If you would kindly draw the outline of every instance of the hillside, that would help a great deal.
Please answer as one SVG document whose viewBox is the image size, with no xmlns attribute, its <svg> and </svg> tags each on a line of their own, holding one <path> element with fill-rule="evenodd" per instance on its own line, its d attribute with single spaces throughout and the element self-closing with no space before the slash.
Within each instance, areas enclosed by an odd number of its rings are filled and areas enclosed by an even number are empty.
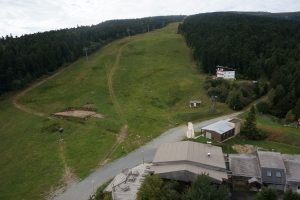
<svg viewBox="0 0 300 200">
<path fill-rule="evenodd" d="M 166 27 L 155 31 L 118 40 L 111 43 L 90 56 L 88 61 L 84 58 L 78 60 L 62 70 L 55 75 L 33 85 L 26 90 L 11 98 L 2 98 L 0 105 L 0 167 L 0 199 L 40 199 L 46 196 L 58 186 L 65 184 L 70 184 L 79 178 L 83 178 L 96 168 L 112 159 L 122 156 L 155 137 L 165 130 L 179 123 L 185 123 L 189 120 L 200 120 L 231 112 L 225 104 L 217 104 L 217 112 L 210 112 L 211 103 L 203 88 L 205 76 L 196 68 L 190 51 L 181 35 L 177 34 L 177 24 L 171 24 Z M 69 107 L 82 107 L 88 104 L 98 113 L 105 115 L 104 119 L 90 118 L 86 120 L 72 118 L 64 119 L 53 117 L 53 113 L 62 111 Z M 192 99 L 201 99 L 204 103 L 199 109 L 189 109 L 188 102 Z M 61 126 L 64 130 L 61 135 L 58 130 Z"/>
<path fill-rule="evenodd" d="M 7 92 L 20 89 L 39 78 L 52 73 L 56 70 L 72 62 L 88 53 L 89 54 L 101 48 L 107 44 L 117 39 L 123 38 L 129 35 L 134 35 L 161 28 L 172 22 L 177 22 L 182 20 L 184 16 L 160 16 L 156 17 L 150 17 L 137 19 L 112 20 L 103 22 L 99 24 L 90 26 L 82 26 L 74 28 L 55 30 L 45 32 L 26 35 L 19 37 L 8 36 L 4 37 L 0 37 L 0 95 Z"/>
<path fill-rule="evenodd" d="M 270 17 L 263 13 L 259 16 L 255 14 L 229 13 L 214 13 L 200 14 L 187 17 L 184 22 L 180 27 L 180 32 L 185 36 L 187 43 L 193 50 L 194 57 L 198 62 L 201 69 L 208 73 L 215 73 L 215 67 L 218 65 L 229 66 L 237 70 L 238 78 L 243 78 L 251 80 L 257 80 L 262 79 L 270 81 L 270 91 L 267 99 L 264 103 L 264 113 L 268 113 L 281 118 L 287 118 L 294 121 L 300 117 L 300 37 L 300 24 L 296 21 Z"/>
</svg>

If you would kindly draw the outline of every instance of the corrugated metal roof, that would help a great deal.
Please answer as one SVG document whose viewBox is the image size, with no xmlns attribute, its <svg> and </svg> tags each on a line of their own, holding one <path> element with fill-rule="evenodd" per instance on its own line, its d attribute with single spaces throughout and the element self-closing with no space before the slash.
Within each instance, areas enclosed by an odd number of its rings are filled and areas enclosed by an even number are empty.
<svg viewBox="0 0 300 200">
<path fill-rule="evenodd" d="M 205 165 L 226 169 L 225 162 L 223 154 L 221 147 L 214 146 L 212 145 L 199 143 L 188 141 L 182 141 L 184 142 L 166 143 L 161 145 L 158 149 L 153 160 L 153 164 L 157 163 L 176 162 L 185 161 L 189 161 Z M 207 155 L 210 153 L 210 156 Z"/>
<path fill-rule="evenodd" d="M 260 168 L 259 166 L 257 157 L 255 155 L 245 154 L 231 154 L 229 155 L 230 169 L 232 172 L 233 176 L 239 176 L 252 177 L 261 178 Z"/>
<path fill-rule="evenodd" d="M 195 174 L 196 175 L 207 174 L 212 178 L 221 182 L 222 182 L 223 179 L 228 179 L 227 173 L 225 172 L 213 170 L 197 166 L 188 164 L 178 164 L 176 165 L 165 165 L 151 166 L 151 171 L 153 170 L 155 174 L 162 174 L 175 172 L 184 171 L 188 171 Z"/>
<path fill-rule="evenodd" d="M 261 151 L 257 151 L 259 162 L 261 167 L 266 168 L 284 169 L 285 169 L 285 167 L 281 154 L 277 152 Z"/>
<path fill-rule="evenodd" d="M 222 134 L 229 131 L 230 130 L 234 129 L 235 124 L 227 121 L 229 120 L 223 120 L 219 121 L 215 123 L 209 125 L 202 128 L 202 130 L 208 130 L 213 131 L 217 133 Z"/>
</svg>

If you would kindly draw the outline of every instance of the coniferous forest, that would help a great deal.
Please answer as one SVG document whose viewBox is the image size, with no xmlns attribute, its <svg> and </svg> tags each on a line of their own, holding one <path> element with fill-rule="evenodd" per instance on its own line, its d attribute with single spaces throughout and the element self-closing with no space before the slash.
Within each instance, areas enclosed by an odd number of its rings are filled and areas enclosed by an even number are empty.
<svg viewBox="0 0 300 200">
<path fill-rule="evenodd" d="M 200 14 L 187 17 L 179 27 L 179 32 L 185 36 L 187 44 L 192 48 L 195 60 L 199 63 L 199 67 L 207 73 L 215 74 L 217 65 L 229 66 L 237 70 L 238 78 L 253 80 L 268 80 L 270 89 L 268 95 L 265 101 L 261 102 L 258 108 L 261 108 L 261 112 L 271 114 L 281 118 L 285 117 L 291 120 L 295 120 L 300 117 L 300 25 L 299 21 L 268 17 L 251 15 L 240 13 L 208 13 L 206 14 Z M 243 93 L 239 94 L 242 98 Z"/>
<path fill-rule="evenodd" d="M 166 26 L 168 23 L 182 20 L 184 16 L 165 16 L 161 17 L 151 17 L 138 19 L 114 20 L 104 22 L 97 25 L 58 30 L 32 34 L 19 37 L 8 36 L 0 38 L 0 95 L 6 92 L 16 90 L 21 88 L 40 77 L 46 75 L 71 62 L 85 55 L 84 48 L 87 47 L 89 54 L 116 39 L 149 31 Z"/>
</svg>

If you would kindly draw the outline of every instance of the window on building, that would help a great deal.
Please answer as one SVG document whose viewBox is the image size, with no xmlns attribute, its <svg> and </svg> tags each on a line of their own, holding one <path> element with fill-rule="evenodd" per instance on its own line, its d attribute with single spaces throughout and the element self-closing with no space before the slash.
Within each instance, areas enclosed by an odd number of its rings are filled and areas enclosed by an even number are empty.
<svg viewBox="0 0 300 200">
<path fill-rule="evenodd" d="M 267 176 L 270 177 L 272 176 L 272 173 L 269 169 L 267 172 Z"/>
<path fill-rule="evenodd" d="M 282 172 L 276 172 L 276 177 L 280 178 L 282 176 L 281 173 Z"/>
</svg>

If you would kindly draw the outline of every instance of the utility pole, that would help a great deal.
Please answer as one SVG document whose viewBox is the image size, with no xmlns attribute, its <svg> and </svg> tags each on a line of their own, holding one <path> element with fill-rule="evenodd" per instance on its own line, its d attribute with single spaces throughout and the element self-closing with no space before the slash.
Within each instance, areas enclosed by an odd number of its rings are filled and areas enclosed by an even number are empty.
<svg viewBox="0 0 300 200">
<path fill-rule="evenodd" d="M 149 24 L 148 23 L 147 28 L 148 32 L 150 32 Z"/>
<path fill-rule="evenodd" d="M 88 48 L 86 47 L 84 47 L 83 50 L 85 53 L 85 55 L 88 62 Z"/>
<path fill-rule="evenodd" d="M 214 112 L 216 108 L 216 104 L 218 96 L 211 96 L 211 101 L 212 103 L 211 108 L 212 112 Z"/>
</svg>

